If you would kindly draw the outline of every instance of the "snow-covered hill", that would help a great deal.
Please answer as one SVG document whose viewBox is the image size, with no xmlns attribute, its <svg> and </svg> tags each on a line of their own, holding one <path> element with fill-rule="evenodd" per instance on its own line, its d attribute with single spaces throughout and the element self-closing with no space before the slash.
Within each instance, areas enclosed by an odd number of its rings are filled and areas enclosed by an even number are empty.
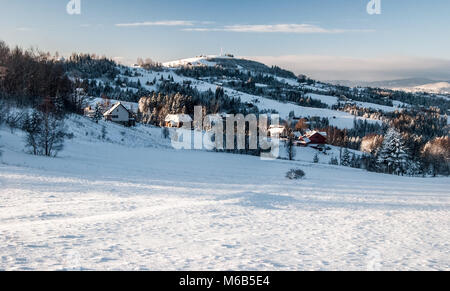
<svg viewBox="0 0 450 291">
<path fill-rule="evenodd" d="M 224 56 L 209 55 L 183 59 L 165 63 L 156 69 L 145 69 L 138 66 L 129 67 L 117 66 L 119 73 L 114 80 L 108 80 L 104 77 L 94 79 L 98 84 L 110 86 L 115 90 L 109 97 L 115 100 L 119 99 L 117 91 L 137 94 L 131 98 L 134 102 L 127 102 L 128 107 L 137 110 L 137 100 L 145 94 L 151 95 L 153 91 L 157 92 L 162 84 L 171 87 L 167 83 L 175 83 L 183 87 L 188 86 L 202 92 L 214 92 L 218 87 L 222 87 L 227 96 L 238 98 L 247 108 L 256 108 L 260 111 L 277 112 L 284 120 L 293 112 L 298 117 L 311 117 L 328 118 L 330 126 L 335 126 L 341 129 L 351 129 L 354 125 L 354 120 L 366 120 L 370 123 L 376 123 L 381 124 L 380 117 L 375 114 L 360 114 L 356 118 L 354 110 L 344 110 L 343 105 L 357 106 L 361 112 L 365 107 L 371 111 L 391 112 L 414 106 L 404 99 L 398 100 L 390 98 L 395 92 L 382 89 L 364 88 L 359 87 L 350 88 L 309 80 L 277 67 L 270 67 L 258 62 L 235 57 L 230 55 Z M 254 90 L 244 88 L 246 83 L 254 79 L 258 79 L 254 83 Z M 302 96 L 312 100 L 311 105 L 303 104 L 299 101 Z M 441 102 L 425 101 L 426 106 L 440 106 Z M 410 101 L 419 102 L 427 98 L 420 97 Z M 93 104 L 99 100 L 97 96 L 92 96 Z M 442 110 L 447 111 L 445 103 Z M 442 95 L 444 99 L 449 100 L 446 96 Z M 338 104 L 340 110 L 335 110 Z M 445 86 L 441 83 L 441 90 Z"/>
<path fill-rule="evenodd" d="M 346 128 L 348 129 L 353 127 L 353 120 L 358 119 L 364 120 L 367 118 L 357 117 L 348 113 L 324 108 L 317 108 L 300 106 L 292 103 L 286 103 L 263 97 L 249 94 L 225 87 L 224 90 L 230 96 L 240 98 L 241 101 L 253 104 L 261 110 L 274 110 L 280 114 L 281 118 L 287 118 L 290 112 L 294 111 L 297 116 L 310 117 L 316 116 L 323 118 L 325 117 L 330 119 L 330 124 L 343 129 Z M 127 77 L 130 81 L 135 82 L 139 81 L 145 89 L 152 91 L 157 89 L 155 85 L 145 85 L 155 79 L 159 80 L 161 77 L 165 79 L 173 78 L 174 82 L 182 84 L 189 81 L 191 87 L 195 88 L 201 92 L 205 92 L 209 90 L 214 92 L 219 85 L 204 80 L 200 80 L 178 75 L 174 70 L 158 71 L 149 71 L 139 68 L 133 68 L 132 70 L 139 73 L 139 77 Z M 138 107 L 137 103 L 126 102 L 127 106 L 135 111 Z M 92 98 L 91 105 L 102 100 L 99 98 Z M 384 106 L 386 107 L 382 108 L 387 111 L 392 111 L 397 108 Z M 320 100 L 325 95 L 317 95 L 311 97 Z M 367 119 L 370 123 L 380 123 L 380 121 Z M 372 104 L 374 108 L 380 108 L 379 105 Z"/>
<path fill-rule="evenodd" d="M 2 154 L 0 166 L 0 270 L 305 270 L 364 270 L 368 269 L 395 270 L 449 270 L 450 213 L 449 178 L 426 179 L 391 176 L 306 161 L 264 161 L 256 157 L 198 151 L 174 151 L 160 135 L 160 129 L 144 126 L 131 129 L 108 123 L 97 124 L 83 117 L 72 116 L 66 122 L 75 136 L 57 158 L 34 157 L 23 152 L 24 140 L 21 131 L 12 132 L 0 127 Z M 306 179 L 297 181 L 286 180 L 285 175 L 290 168 L 302 168 L 306 173 Z M 99 138 L 103 125 L 107 131 L 106 139 Z"/>
<path fill-rule="evenodd" d="M 163 66 L 173 68 L 183 66 L 189 66 L 187 65 L 194 66 L 214 66 L 217 64 L 211 60 L 219 57 L 217 56 L 212 55 L 210 56 L 202 56 L 191 58 L 189 58 L 163 63 Z"/>
<path fill-rule="evenodd" d="M 180 75 L 176 72 L 176 67 L 188 64 L 195 66 L 213 65 L 217 63 L 236 66 L 235 69 L 248 71 L 247 69 L 257 70 L 252 72 L 264 72 L 270 69 L 264 65 L 256 62 L 228 57 L 224 57 L 208 56 L 181 60 L 163 64 L 169 67 L 162 71 L 157 71 L 147 70 L 137 67 L 133 67 L 129 68 L 133 75 L 137 73 L 137 76 L 127 76 L 121 75 L 118 77 L 127 79 L 131 82 L 137 83 L 139 81 L 143 88 L 149 91 L 156 91 L 161 78 L 167 80 L 172 78 L 174 83 L 182 84 L 189 83 L 194 88 L 201 92 L 205 92 L 210 90 L 214 92 L 218 86 L 223 86 L 226 94 L 232 97 L 236 97 L 245 103 L 252 104 L 260 110 L 274 110 L 280 114 L 281 118 L 287 118 L 292 111 L 299 117 L 317 117 L 330 119 L 330 124 L 339 128 L 352 128 L 354 119 L 367 120 L 371 123 L 382 123 L 378 120 L 372 120 L 362 117 L 358 117 L 346 112 L 331 110 L 331 107 L 338 103 L 338 98 L 334 96 L 325 95 L 333 89 L 324 84 L 318 83 L 313 85 L 299 84 L 298 80 L 294 78 L 279 77 L 271 75 L 279 81 L 288 85 L 295 89 L 304 89 L 316 92 L 307 94 L 306 97 L 321 101 L 329 106 L 329 108 L 318 108 L 301 106 L 291 102 L 283 102 L 265 97 L 246 93 L 238 90 L 227 87 L 223 82 L 218 82 L 208 78 L 201 78 L 197 79 Z M 397 102 L 395 106 L 386 106 L 364 102 L 354 102 L 357 106 L 390 112 L 396 110 L 401 102 Z M 128 103 L 130 108 L 137 109 L 137 103 Z M 138 89 L 125 87 L 123 90 L 136 90 Z M 264 84 L 257 84 L 257 86 L 268 86 Z M 105 82 L 98 78 L 97 82 Z M 95 102 L 100 100 L 94 98 Z M 156 84 L 149 84 L 156 81 Z"/>
<path fill-rule="evenodd" d="M 201 56 L 193 58 L 188 58 L 169 62 L 163 63 L 163 66 L 170 68 L 177 68 L 185 66 L 189 66 L 194 67 L 202 66 L 211 67 L 218 66 L 229 69 L 238 70 L 245 72 L 250 72 L 254 74 L 261 73 L 270 74 L 271 68 L 264 64 L 254 61 L 242 58 L 238 58 L 230 55 L 208 55 L 206 56 Z M 298 84 L 294 74 L 290 73 L 290 77 L 294 80 L 294 84 Z M 287 78 L 289 83 L 290 79 L 291 78 Z M 287 73 L 289 71 L 284 71 Z"/>
</svg>

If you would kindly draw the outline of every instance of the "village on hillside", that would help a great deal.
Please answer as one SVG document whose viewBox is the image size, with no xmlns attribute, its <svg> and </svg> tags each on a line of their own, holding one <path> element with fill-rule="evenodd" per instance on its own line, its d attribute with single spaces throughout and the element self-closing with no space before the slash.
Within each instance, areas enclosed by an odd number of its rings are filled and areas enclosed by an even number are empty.
<svg viewBox="0 0 450 291">
<path fill-rule="evenodd" d="M 276 138 L 284 142 L 292 140 L 294 146 L 299 147 L 310 147 L 323 152 L 327 143 L 327 133 L 319 131 L 315 129 L 310 129 L 311 122 L 306 118 L 293 117 L 288 120 L 282 122 L 282 125 L 270 125 L 267 131 L 267 137 Z M 109 98 L 104 97 L 102 101 L 98 102 L 94 106 L 90 105 L 84 109 L 84 115 L 96 121 L 102 119 L 106 121 L 113 122 L 128 127 L 135 126 L 141 112 L 134 110 L 139 107 L 137 105 L 119 101 L 113 104 Z M 187 128 L 194 129 L 193 120 L 192 116 L 185 114 L 168 114 L 158 126 L 168 128 Z M 207 132 L 212 130 L 211 125 L 221 122 L 223 123 L 222 127 L 225 128 L 227 113 L 218 113 L 220 114 L 209 115 L 205 117 L 209 120 L 203 124 L 203 130 Z"/>
</svg>

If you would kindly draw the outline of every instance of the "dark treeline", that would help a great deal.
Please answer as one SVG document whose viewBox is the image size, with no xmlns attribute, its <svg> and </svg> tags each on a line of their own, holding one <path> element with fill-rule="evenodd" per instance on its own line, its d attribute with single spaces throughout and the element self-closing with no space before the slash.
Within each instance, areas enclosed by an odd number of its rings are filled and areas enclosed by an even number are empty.
<svg viewBox="0 0 450 291">
<path fill-rule="evenodd" d="M 410 109 L 383 114 L 384 125 L 367 123 L 367 121 L 356 121 L 352 129 L 340 129 L 330 126 L 320 129 L 328 134 L 328 144 L 358 150 L 365 152 L 358 163 L 349 163 L 350 166 L 363 167 L 371 171 L 401 175 L 450 175 L 450 166 L 449 127 L 447 123 L 447 117 L 439 114 L 439 109 Z"/>
<path fill-rule="evenodd" d="M 66 72 L 70 73 L 70 75 L 76 78 L 89 79 L 106 78 L 110 80 L 114 80 L 120 73 L 118 66 L 113 60 L 108 59 L 105 57 L 97 57 L 96 55 L 84 54 L 72 54 L 69 59 L 64 62 L 64 68 Z"/>
<path fill-rule="evenodd" d="M 82 80 L 77 78 L 74 82 L 74 86 L 77 88 L 83 89 L 83 92 L 88 96 L 112 96 L 114 99 L 131 102 L 138 102 L 141 96 L 146 96 L 150 94 L 150 92 L 141 86 L 140 82 L 131 82 L 126 79 L 117 78 L 116 81 L 112 82 L 107 81 L 103 82 L 92 79 L 91 80 L 87 79 Z"/>
<path fill-rule="evenodd" d="M 376 110 L 372 108 L 362 107 L 353 103 L 349 103 L 339 102 L 338 103 L 332 106 L 332 110 L 334 110 L 346 112 L 351 114 L 355 116 L 367 118 L 376 120 L 380 120 L 384 117 L 384 112 L 380 110 Z"/>
<path fill-rule="evenodd" d="M 333 86 L 333 88 L 329 94 L 338 97 L 343 97 L 355 101 L 366 102 L 388 106 L 393 106 L 393 101 L 398 101 L 407 104 L 424 108 L 433 107 L 439 108 L 441 111 L 445 112 L 450 109 L 450 101 L 446 99 L 438 97 L 432 94 L 426 93 L 410 93 L 402 91 L 396 91 L 387 89 L 373 88 L 353 88 L 337 85 L 339 86 Z"/>
<path fill-rule="evenodd" d="M 422 107 L 427 108 L 432 107 L 439 108 L 443 112 L 448 112 L 450 109 L 450 102 L 448 99 L 440 98 L 432 94 L 426 93 L 411 93 L 400 91 L 389 91 L 391 99 L 399 101 L 408 104 L 416 105 Z"/>
<path fill-rule="evenodd" d="M 204 66 L 198 67 L 186 66 L 177 70 L 178 74 L 197 79 L 207 78 L 220 82 L 224 77 L 227 78 L 226 84 L 222 84 L 230 88 L 253 95 L 265 97 L 283 102 L 293 102 L 300 106 L 322 108 L 327 108 L 328 106 L 320 101 L 305 96 L 305 91 L 297 89 L 294 90 L 290 85 L 280 81 L 273 76 L 266 73 L 258 73 L 256 74 L 249 71 L 246 72 L 235 68 L 231 69 L 224 68 L 221 66 L 216 66 L 212 67 Z M 295 75 L 290 77 L 295 78 Z"/>
<path fill-rule="evenodd" d="M 390 113 L 386 113 L 385 115 L 388 119 L 393 127 L 394 127 L 403 134 L 415 135 L 427 142 L 434 138 L 448 135 L 450 127 L 447 124 L 447 116 L 441 114 L 439 109 L 428 108 L 430 109 L 407 109 Z"/>
<path fill-rule="evenodd" d="M 275 77 L 267 74 L 259 73 L 256 74 L 249 71 L 246 72 L 235 68 L 231 69 L 227 69 L 220 66 L 201 66 L 195 67 L 189 66 L 185 66 L 178 69 L 177 72 L 181 75 L 198 79 L 206 77 L 211 78 L 221 78 L 226 77 L 234 81 L 235 85 L 239 83 L 243 83 L 247 82 L 251 79 L 255 83 L 260 83 L 272 86 L 283 86 L 284 84 L 276 79 Z"/>
<path fill-rule="evenodd" d="M 366 121 L 358 120 L 354 120 L 354 127 L 351 129 L 340 129 L 329 126 L 320 129 L 328 133 L 328 142 L 333 145 L 352 148 L 356 150 L 360 148 L 362 139 L 368 135 L 375 134 L 379 134 L 383 135 L 390 126 L 399 131 L 408 142 L 410 150 L 412 150 L 412 154 L 416 156 L 419 154 L 419 150 L 428 142 L 438 137 L 444 137 L 449 135 L 449 127 L 447 124 L 447 117 L 439 114 L 439 110 L 427 109 L 403 109 L 405 110 L 388 113 L 380 113 L 380 118 L 385 122 L 384 126 L 377 123 L 370 123 Z"/>
<path fill-rule="evenodd" d="M 5 100 L 13 100 L 18 106 L 38 106 L 46 97 L 57 98 L 66 106 L 70 108 L 69 97 L 72 92 L 72 84 L 65 72 L 63 64 L 56 61 L 47 54 L 33 50 L 24 50 L 18 47 L 11 49 L 3 42 L 0 41 L 0 65 L 1 69 L 0 82 L 0 97 Z"/>
<path fill-rule="evenodd" d="M 250 71 L 258 73 L 274 75 L 274 76 L 286 78 L 291 78 L 295 79 L 297 77 L 291 72 L 283 69 L 277 66 L 272 66 L 270 67 L 261 63 L 249 60 L 241 59 L 234 58 L 233 56 L 228 56 L 232 58 L 211 58 L 207 60 L 214 63 L 219 67 L 226 69 L 234 69 L 239 68 L 244 71 Z"/>
<path fill-rule="evenodd" d="M 231 97 L 227 95 L 222 87 L 217 87 L 215 91 L 209 90 L 202 92 L 191 86 L 189 82 L 182 84 L 174 82 L 170 80 L 163 80 L 157 87 L 157 92 L 166 95 L 172 95 L 179 94 L 183 96 L 190 96 L 193 100 L 194 104 L 202 106 L 206 108 L 208 114 L 221 113 L 227 113 L 234 114 L 241 113 L 245 114 L 252 113 L 259 113 L 257 106 L 251 103 L 245 103 L 241 102 L 240 98 Z"/>
<path fill-rule="evenodd" d="M 340 129 L 336 127 L 332 126 L 328 126 L 320 128 L 320 131 L 327 132 L 327 142 L 331 145 L 358 150 L 360 149 L 362 139 L 366 136 L 374 134 L 383 134 L 387 129 L 387 125 L 381 125 L 377 123 L 370 123 L 365 120 L 354 120 L 354 127 L 351 129 Z"/>
<path fill-rule="evenodd" d="M 163 125 L 165 117 L 169 114 L 186 114 L 194 116 L 194 106 L 202 106 L 204 115 L 220 113 L 235 114 L 241 113 L 245 115 L 251 113 L 259 113 L 256 107 L 242 103 L 239 98 L 231 98 L 225 94 L 223 88 L 218 87 L 214 93 L 210 90 L 205 92 L 199 92 L 195 89 L 189 86 L 172 91 L 166 86 L 164 89 L 147 97 L 142 97 L 139 101 L 139 118 L 142 123 L 153 124 L 159 126 Z"/>
</svg>

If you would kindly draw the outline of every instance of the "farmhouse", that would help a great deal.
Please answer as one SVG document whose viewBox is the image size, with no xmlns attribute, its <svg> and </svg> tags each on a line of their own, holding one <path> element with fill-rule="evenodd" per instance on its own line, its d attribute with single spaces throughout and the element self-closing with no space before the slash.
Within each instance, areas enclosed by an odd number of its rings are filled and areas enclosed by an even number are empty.
<svg viewBox="0 0 450 291">
<path fill-rule="evenodd" d="M 273 137 L 286 138 L 288 134 L 287 131 L 286 127 L 281 125 L 271 125 L 268 130 L 270 137 Z"/>
<path fill-rule="evenodd" d="M 165 127 L 174 128 L 180 128 L 184 126 L 185 124 L 192 123 L 192 119 L 189 115 L 185 114 L 169 114 L 165 119 Z"/>
<path fill-rule="evenodd" d="M 134 114 L 127 109 L 121 102 L 118 102 L 110 109 L 103 114 L 105 120 L 125 125 L 126 126 L 133 126 L 135 125 L 135 121 Z"/>
<path fill-rule="evenodd" d="M 308 131 L 305 135 L 299 138 L 299 144 L 302 146 L 314 146 L 323 145 L 327 144 L 327 133 L 325 132 L 312 131 Z"/>
</svg>

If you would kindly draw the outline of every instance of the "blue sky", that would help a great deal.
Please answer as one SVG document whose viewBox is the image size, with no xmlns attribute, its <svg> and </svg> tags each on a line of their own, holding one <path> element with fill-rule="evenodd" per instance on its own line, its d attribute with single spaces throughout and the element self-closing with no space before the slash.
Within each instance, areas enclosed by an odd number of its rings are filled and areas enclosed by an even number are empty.
<svg viewBox="0 0 450 291">
<path fill-rule="evenodd" d="M 65 55 L 75 51 L 101 54 L 128 63 L 135 61 L 137 57 L 148 57 L 161 62 L 204 54 L 218 54 L 222 48 L 227 52 L 286 67 L 322 79 L 364 79 L 369 80 L 408 77 L 429 77 L 437 79 L 450 79 L 450 0 L 381 0 L 382 15 L 369 15 L 366 10 L 369 0 L 317 0 L 311 1 L 291 0 L 228 0 L 224 1 L 208 0 L 130 0 L 126 1 L 98 0 L 81 0 L 81 15 L 69 15 L 66 11 L 67 0 L 0 0 L 0 38 L 9 44 L 25 47 L 35 46 L 42 50 L 56 52 Z"/>
</svg>

